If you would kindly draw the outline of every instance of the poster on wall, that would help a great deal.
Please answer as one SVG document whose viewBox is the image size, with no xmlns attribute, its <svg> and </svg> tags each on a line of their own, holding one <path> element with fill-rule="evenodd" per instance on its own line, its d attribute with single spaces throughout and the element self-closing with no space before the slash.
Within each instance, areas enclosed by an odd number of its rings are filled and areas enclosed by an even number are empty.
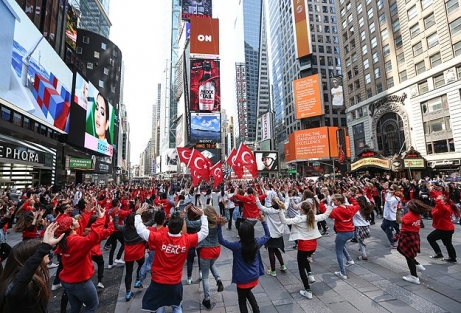
<svg viewBox="0 0 461 313">
<path fill-rule="evenodd" d="M 182 18 L 183 20 L 187 20 L 194 16 L 207 17 L 211 17 L 212 15 L 212 0 L 182 0 Z"/>
<path fill-rule="evenodd" d="M 220 60 L 202 59 L 190 59 L 190 111 L 209 113 L 214 112 L 219 112 L 221 108 L 220 105 Z"/>
<path fill-rule="evenodd" d="M 220 129 L 221 125 L 220 120 L 220 114 L 195 114 L 191 114 L 191 137 L 189 141 L 191 143 L 221 143 L 221 133 Z"/>
<path fill-rule="evenodd" d="M 278 152 L 276 151 L 255 151 L 254 153 L 257 165 L 258 172 L 259 171 L 265 172 L 270 171 L 278 171 L 279 167 L 279 163 Z"/>
<path fill-rule="evenodd" d="M 69 132 L 69 123 L 72 81 L 72 73 L 59 56 L 16 2 L 12 0 L 4 0 L 8 5 L 0 4 L 1 35 L 0 64 L 0 98 L 16 107 L 33 115 L 45 123 L 53 126 L 65 132 Z"/>
<path fill-rule="evenodd" d="M 113 149 L 115 114 L 113 106 L 109 103 L 91 83 L 88 83 L 88 92 L 86 116 L 85 129 L 85 134 L 84 147 L 89 149 L 109 156 L 113 156 Z"/>
</svg>

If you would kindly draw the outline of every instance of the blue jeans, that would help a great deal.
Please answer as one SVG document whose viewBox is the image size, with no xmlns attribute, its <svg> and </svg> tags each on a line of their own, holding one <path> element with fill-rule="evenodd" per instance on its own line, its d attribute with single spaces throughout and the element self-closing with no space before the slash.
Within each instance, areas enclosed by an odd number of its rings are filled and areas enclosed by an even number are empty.
<svg viewBox="0 0 461 313">
<path fill-rule="evenodd" d="M 84 312 L 86 313 L 95 312 L 99 305 L 99 300 L 96 288 L 93 282 L 89 278 L 89 280 L 79 283 L 68 283 L 61 281 L 61 283 L 67 294 L 69 302 L 71 306 L 70 313 L 79 313 L 83 304 L 86 306 Z"/>
<path fill-rule="evenodd" d="M 173 313 L 180 313 L 184 312 L 182 310 L 182 304 L 179 306 L 171 306 L 172 310 Z M 162 307 L 160 308 L 156 311 L 154 312 L 159 313 L 164 313 L 165 311 L 165 307 Z"/>
<path fill-rule="evenodd" d="M 148 256 L 147 260 L 146 260 L 141 268 L 139 275 L 139 279 L 142 283 L 146 277 L 147 273 L 147 272 L 151 272 L 151 268 L 153 261 L 155 253 L 155 250 L 150 250 Z"/>
<path fill-rule="evenodd" d="M 392 221 L 385 219 L 383 219 L 381 226 L 382 229 L 386 234 L 390 243 L 390 244 L 394 244 L 394 240 L 392 239 L 394 235 L 393 230 L 395 229 L 397 232 L 398 234 L 399 226 L 396 222 L 397 221 Z"/>
<path fill-rule="evenodd" d="M 194 260 L 196 253 L 197 250 L 197 256 L 198 254 L 198 250 L 194 247 L 190 247 L 188 251 L 187 260 L 187 277 L 190 278 L 192 277 L 192 273 Z M 199 257 L 198 260 L 199 271 L 201 270 L 201 266 L 200 259 Z"/>
<path fill-rule="evenodd" d="M 354 237 L 354 232 L 338 232 L 336 235 L 335 243 L 335 247 L 337 258 L 341 273 L 346 276 L 345 266 L 343 257 L 343 253 L 344 255 L 348 261 L 352 260 L 346 248 L 346 242 Z"/>
<path fill-rule="evenodd" d="M 217 258 L 211 259 L 206 259 L 200 258 L 200 262 L 202 271 L 202 281 L 204 293 L 204 299 L 209 301 L 210 297 L 209 284 L 208 280 L 209 276 L 210 269 L 217 283 L 221 279 L 217 269 L 215 265 L 215 260 L 216 262 Z"/>
</svg>

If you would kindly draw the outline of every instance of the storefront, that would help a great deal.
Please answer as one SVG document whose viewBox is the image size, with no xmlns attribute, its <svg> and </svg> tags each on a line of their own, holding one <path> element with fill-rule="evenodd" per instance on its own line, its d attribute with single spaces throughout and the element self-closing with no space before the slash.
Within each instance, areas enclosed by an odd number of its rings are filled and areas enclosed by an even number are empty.
<svg viewBox="0 0 461 313">
<path fill-rule="evenodd" d="M 427 166 L 430 171 L 432 171 L 428 174 L 432 177 L 435 177 L 436 175 L 440 175 L 448 177 L 455 177 L 459 176 L 461 161 L 461 159 L 445 159 L 441 160 L 427 161 Z"/>
<path fill-rule="evenodd" d="M 361 152 L 356 155 L 356 159 L 351 163 L 351 172 L 360 174 L 368 171 L 371 176 L 381 176 L 385 172 L 389 172 L 391 168 L 391 163 L 390 159 L 386 158 L 376 151 L 366 146 Z"/>
<path fill-rule="evenodd" d="M 409 151 L 404 152 L 402 156 L 403 164 L 403 168 L 406 177 L 407 173 L 409 178 L 417 180 L 422 179 L 427 173 L 426 166 L 426 162 L 425 158 L 421 156 L 422 155 L 411 146 Z"/>
</svg>

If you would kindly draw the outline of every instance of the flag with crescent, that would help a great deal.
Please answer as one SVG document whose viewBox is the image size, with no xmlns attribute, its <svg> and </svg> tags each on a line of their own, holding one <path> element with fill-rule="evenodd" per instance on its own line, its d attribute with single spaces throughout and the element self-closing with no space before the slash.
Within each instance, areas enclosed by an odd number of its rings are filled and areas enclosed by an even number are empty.
<svg viewBox="0 0 461 313">
<path fill-rule="evenodd" d="M 339 145 L 339 149 L 338 162 L 342 164 L 346 161 L 346 155 L 345 153 L 342 145 Z"/>
<path fill-rule="evenodd" d="M 218 161 L 217 163 L 210 168 L 210 177 L 213 176 L 214 186 L 214 187 L 218 187 L 220 185 L 223 180 L 223 174 L 222 165 L 222 161 Z"/>
<path fill-rule="evenodd" d="M 191 172 L 191 175 L 194 181 L 194 176 L 199 181 L 202 179 L 208 180 L 209 178 L 209 170 L 210 172 L 209 160 L 202 154 L 197 150 L 193 149 L 192 154 L 190 158 L 187 166 L 188 166 Z"/>
<path fill-rule="evenodd" d="M 240 146 L 237 152 L 237 153 L 234 164 L 238 166 L 243 169 L 242 167 L 245 166 L 254 178 L 256 178 L 258 173 L 256 159 L 251 149 L 247 146 L 243 144 L 240 144 Z"/>
<path fill-rule="evenodd" d="M 192 150 L 188 148 L 182 147 L 176 147 L 177 151 L 180 162 L 181 162 L 187 165 L 192 155 Z"/>
<path fill-rule="evenodd" d="M 229 155 L 226 161 L 227 165 L 228 163 L 234 171 L 238 178 L 239 178 L 243 177 L 244 171 L 244 170 L 241 164 L 239 167 L 236 163 L 237 150 L 234 148 Z"/>
</svg>

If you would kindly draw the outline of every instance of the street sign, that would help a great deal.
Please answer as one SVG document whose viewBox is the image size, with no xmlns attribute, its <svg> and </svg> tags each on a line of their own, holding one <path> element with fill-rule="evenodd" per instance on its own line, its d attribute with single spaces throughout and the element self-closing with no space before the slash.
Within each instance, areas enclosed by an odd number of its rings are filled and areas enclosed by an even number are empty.
<svg viewBox="0 0 461 313">
<path fill-rule="evenodd" d="M 297 170 L 296 169 L 295 169 L 288 170 L 288 173 L 291 174 L 296 174 L 297 172 Z"/>
</svg>

